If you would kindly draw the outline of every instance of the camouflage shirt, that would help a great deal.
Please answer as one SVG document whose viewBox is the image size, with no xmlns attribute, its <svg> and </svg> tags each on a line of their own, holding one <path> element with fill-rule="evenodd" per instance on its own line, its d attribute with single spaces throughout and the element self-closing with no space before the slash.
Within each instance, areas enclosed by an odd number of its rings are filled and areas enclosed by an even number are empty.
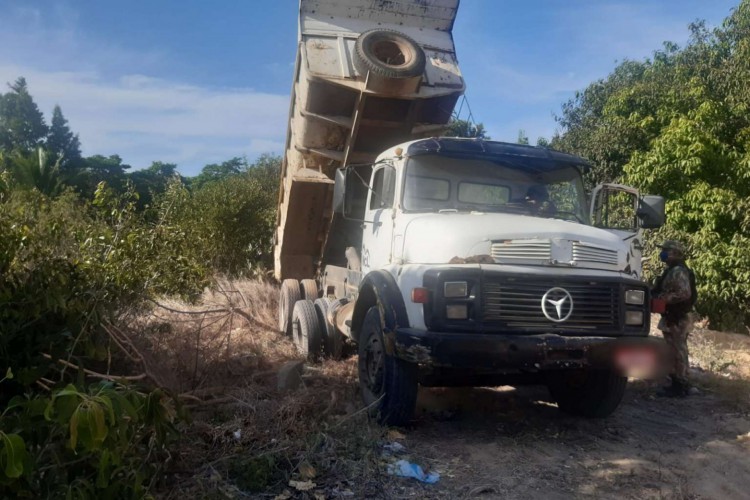
<svg viewBox="0 0 750 500">
<path fill-rule="evenodd" d="M 690 275 L 687 269 L 681 266 L 672 266 L 660 284 L 660 292 L 657 297 L 664 300 L 667 305 L 688 301 L 691 297 Z"/>
</svg>

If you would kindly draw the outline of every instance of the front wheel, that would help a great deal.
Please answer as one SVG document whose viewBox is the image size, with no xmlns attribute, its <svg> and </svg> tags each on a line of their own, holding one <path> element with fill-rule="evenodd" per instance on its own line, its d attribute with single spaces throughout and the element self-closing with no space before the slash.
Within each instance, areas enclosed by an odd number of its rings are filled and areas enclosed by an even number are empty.
<svg viewBox="0 0 750 500">
<path fill-rule="evenodd" d="M 418 366 L 387 354 L 384 343 L 381 318 L 378 308 L 374 306 L 369 309 L 365 317 L 359 336 L 358 360 L 359 382 L 364 402 L 369 409 L 369 414 L 384 425 L 402 426 L 410 422 L 415 408 L 418 384 Z"/>
<path fill-rule="evenodd" d="M 623 398 L 627 382 L 627 377 L 622 376 L 611 370 L 576 370 L 554 373 L 549 379 L 548 386 L 551 396 L 557 403 L 560 410 L 573 415 L 595 418 L 601 418 L 609 416 L 616 410 Z"/>
</svg>

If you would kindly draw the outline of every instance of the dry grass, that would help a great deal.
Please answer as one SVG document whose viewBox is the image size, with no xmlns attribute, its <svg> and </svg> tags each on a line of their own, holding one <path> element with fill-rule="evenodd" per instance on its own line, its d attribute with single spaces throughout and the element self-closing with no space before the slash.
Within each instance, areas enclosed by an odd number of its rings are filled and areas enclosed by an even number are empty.
<svg viewBox="0 0 750 500">
<path fill-rule="evenodd" d="M 382 481 L 378 442 L 382 439 L 384 429 L 369 422 L 358 397 L 355 360 L 331 361 L 306 367 L 302 387 L 294 392 L 282 393 L 277 390 L 277 371 L 285 362 L 299 358 L 294 345 L 275 330 L 278 287 L 261 281 L 232 282 L 221 280 L 194 305 L 168 300 L 160 301 L 149 311 L 129 315 L 117 326 L 143 356 L 153 379 L 179 396 L 190 410 L 193 422 L 183 428 L 183 438 L 160 494 L 162 498 L 245 498 L 265 492 L 306 496 L 381 496 L 388 488 Z M 288 485 L 291 480 L 313 481 L 313 490 L 303 493 Z"/>
<path fill-rule="evenodd" d="M 701 389 L 714 393 L 724 401 L 739 408 L 750 408 L 750 337 L 743 334 L 720 332 L 707 329 L 708 323 L 706 319 L 694 321 L 694 326 L 688 338 L 688 346 L 691 368 L 691 376 Z M 652 315 L 651 335 L 662 336 L 656 328 L 659 319 L 658 315 Z"/>
<path fill-rule="evenodd" d="M 750 408 L 750 353 L 750 343 L 744 335 L 718 332 L 696 327 L 689 337 L 689 350 L 695 379 L 703 388 L 716 394 L 724 401 L 738 408 L 745 409 Z"/>
</svg>

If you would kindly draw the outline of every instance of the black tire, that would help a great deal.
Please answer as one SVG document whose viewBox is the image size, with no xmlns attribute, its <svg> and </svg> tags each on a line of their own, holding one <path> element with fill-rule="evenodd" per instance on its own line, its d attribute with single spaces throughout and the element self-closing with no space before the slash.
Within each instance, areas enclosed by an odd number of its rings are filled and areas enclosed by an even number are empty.
<svg viewBox="0 0 750 500">
<path fill-rule="evenodd" d="M 319 323 L 321 327 L 322 339 L 322 351 L 325 356 L 338 360 L 342 358 L 343 346 L 343 340 L 342 335 L 338 332 L 336 328 L 328 319 L 328 314 L 330 306 L 335 300 L 326 297 L 317 299 L 314 303 Z"/>
<path fill-rule="evenodd" d="M 412 419 L 416 402 L 418 383 L 418 366 L 388 355 L 385 350 L 380 314 L 377 307 L 371 307 L 366 314 L 359 336 L 359 382 L 364 402 L 369 408 L 369 414 L 382 425 L 402 426 L 408 424 Z"/>
<path fill-rule="evenodd" d="M 601 418 L 609 416 L 616 410 L 623 398 L 628 379 L 610 370 L 577 370 L 556 373 L 551 375 L 547 384 L 552 397 L 557 403 L 560 410 L 573 415 L 594 418 Z"/>
<path fill-rule="evenodd" d="M 424 73 L 426 61 L 424 51 L 413 39 L 398 31 L 386 29 L 374 29 L 361 34 L 356 41 L 353 60 L 355 67 L 362 76 L 370 72 L 378 76 L 388 78 L 408 78 L 420 76 Z"/>
<path fill-rule="evenodd" d="M 295 303 L 301 299 L 300 289 L 300 285 L 298 281 L 294 279 L 287 279 L 282 282 L 280 289 L 280 295 L 278 307 L 279 317 L 279 331 L 285 334 L 286 336 L 291 337 L 292 333 L 292 314 Z"/>
<path fill-rule="evenodd" d="M 300 281 L 300 288 L 303 299 L 308 300 L 315 301 L 319 296 L 317 282 L 312 279 L 305 279 Z"/>
<path fill-rule="evenodd" d="M 321 347 L 321 333 L 317 315 L 312 301 L 306 300 L 299 300 L 294 307 L 292 317 L 292 337 L 299 353 L 307 357 L 309 360 L 314 361 L 319 358 Z"/>
</svg>

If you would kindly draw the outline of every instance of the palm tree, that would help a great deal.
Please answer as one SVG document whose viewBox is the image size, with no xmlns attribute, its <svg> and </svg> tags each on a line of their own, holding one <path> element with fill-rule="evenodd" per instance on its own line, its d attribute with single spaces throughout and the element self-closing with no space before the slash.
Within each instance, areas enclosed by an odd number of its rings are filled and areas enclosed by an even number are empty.
<svg viewBox="0 0 750 500">
<path fill-rule="evenodd" d="M 54 159 L 42 148 L 38 148 L 35 152 L 25 154 L 18 151 L 8 156 L 0 157 L 0 164 L 10 174 L 12 185 L 17 188 L 29 190 L 35 189 L 48 196 L 53 197 L 58 195 L 64 190 L 64 183 L 60 171 L 60 158 Z"/>
</svg>

